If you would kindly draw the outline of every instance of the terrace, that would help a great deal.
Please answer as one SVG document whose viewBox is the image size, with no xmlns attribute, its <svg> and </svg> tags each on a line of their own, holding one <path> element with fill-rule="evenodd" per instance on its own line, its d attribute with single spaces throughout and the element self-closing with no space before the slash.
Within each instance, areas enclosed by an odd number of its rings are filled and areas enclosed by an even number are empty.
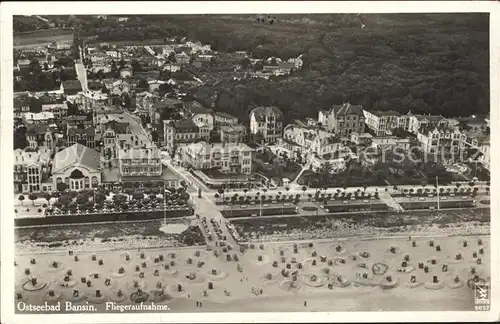
<svg viewBox="0 0 500 324">
<path fill-rule="evenodd" d="M 205 169 L 203 170 L 196 170 L 192 171 L 193 175 L 200 180 L 210 188 L 214 189 L 219 188 L 241 188 L 246 187 L 252 182 L 251 176 L 237 173 L 224 173 L 216 169 Z"/>
</svg>

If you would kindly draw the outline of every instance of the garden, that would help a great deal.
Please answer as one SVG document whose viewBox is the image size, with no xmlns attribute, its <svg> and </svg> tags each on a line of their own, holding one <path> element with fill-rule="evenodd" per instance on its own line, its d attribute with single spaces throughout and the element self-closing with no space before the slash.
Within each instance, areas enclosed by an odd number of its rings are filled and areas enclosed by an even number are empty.
<svg viewBox="0 0 500 324">
<path fill-rule="evenodd" d="M 263 152 L 257 151 L 253 157 L 254 171 L 276 181 L 278 186 L 282 185 L 283 177 L 293 181 L 301 171 L 302 167 L 291 159 L 285 151 L 281 152 L 277 151 L 278 155 L 274 154 L 270 149 L 265 149 Z"/>
<path fill-rule="evenodd" d="M 298 184 L 307 185 L 313 188 L 318 188 L 332 186 L 340 187 L 345 186 L 349 187 L 358 186 L 375 186 L 398 185 L 419 185 L 433 181 L 437 176 L 441 185 L 450 184 L 453 178 L 452 173 L 446 171 L 443 165 L 439 163 L 429 162 L 411 162 L 408 158 L 401 161 L 392 158 L 386 154 L 381 156 L 375 163 L 364 163 L 367 161 L 348 161 L 346 170 L 335 173 L 328 169 L 332 166 L 325 164 L 323 169 L 318 172 L 314 172 L 310 170 L 305 171 L 298 180 Z"/>
<path fill-rule="evenodd" d="M 142 212 L 167 211 L 167 216 L 170 211 L 193 210 L 188 205 L 189 195 L 186 191 L 185 187 L 163 191 L 163 188 L 147 188 L 126 189 L 118 193 L 105 189 L 77 191 L 58 191 L 51 194 L 45 193 L 39 196 L 35 194 L 30 194 L 29 199 L 33 201 L 33 206 L 36 199 L 44 197 L 47 202 L 42 205 L 37 212 L 42 213 L 46 216 L 97 214 L 112 214 Z M 18 199 L 22 202 L 26 198 L 21 194 Z M 52 200 L 56 201 L 50 204 Z"/>
<path fill-rule="evenodd" d="M 489 171 L 480 163 L 465 162 L 464 164 L 469 168 L 470 172 L 465 176 L 468 177 L 470 181 L 471 180 L 475 177 L 480 181 L 490 181 L 491 177 L 490 176 L 490 171 Z"/>
</svg>

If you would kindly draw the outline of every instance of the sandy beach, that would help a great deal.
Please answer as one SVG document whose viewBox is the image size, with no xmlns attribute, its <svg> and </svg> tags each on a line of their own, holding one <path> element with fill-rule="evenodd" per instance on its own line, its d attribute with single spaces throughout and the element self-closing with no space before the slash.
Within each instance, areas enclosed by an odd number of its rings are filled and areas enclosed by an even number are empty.
<svg viewBox="0 0 500 324">
<path fill-rule="evenodd" d="M 332 311 L 469 310 L 473 307 L 472 290 L 467 287 L 467 280 L 473 278 L 472 267 L 478 277 L 488 280 L 490 275 L 489 236 L 438 237 L 396 238 L 369 240 L 331 240 L 314 244 L 311 248 L 308 242 L 298 242 L 295 248 L 292 242 L 273 243 L 257 244 L 241 253 L 236 247 L 226 253 L 219 250 L 217 257 L 204 247 L 176 249 L 171 248 L 88 252 L 75 252 L 71 256 L 67 251 L 32 255 L 18 252 L 16 259 L 16 298 L 30 304 L 40 304 L 75 299 L 75 303 L 87 301 L 100 310 L 105 308 L 105 301 L 112 300 L 119 290 L 123 293 L 122 304 L 132 304 L 132 295 L 139 289 L 149 295 L 149 302 L 160 289 L 165 296 L 154 302 L 167 304 L 172 312 L 199 311 L 282 311 Z M 28 291 L 32 285 L 31 278 L 37 278 L 38 291 Z M 380 263 L 387 267 L 383 273 L 374 273 Z M 412 276 L 416 277 L 417 287 L 408 288 Z M 401 266 L 406 257 L 409 261 L 403 273 Z M 428 268 L 426 272 L 418 266 L 420 262 Z M 440 283 L 432 283 L 435 275 Z M 96 290 L 100 290 L 100 297 L 96 298 Z M 74 290 L 78 290 L 78 299 L 74 295 Z M 196 302 L 202 302 L 202 307 L 197 307 Z M 35 257 L 35 265 L 29 262 Z M 390 275 L 391 283 L 385 282 Z M 64 279 L 69 269 L 71 274 Z M 226 260 L 228 253 L 232 261 Z M 459 252 L 462 259 L 456 259 Z M 364 272 L 368 278 L 361 277 Z M 234 261 L 235 254 L 239 261 Z"/>
</svg>

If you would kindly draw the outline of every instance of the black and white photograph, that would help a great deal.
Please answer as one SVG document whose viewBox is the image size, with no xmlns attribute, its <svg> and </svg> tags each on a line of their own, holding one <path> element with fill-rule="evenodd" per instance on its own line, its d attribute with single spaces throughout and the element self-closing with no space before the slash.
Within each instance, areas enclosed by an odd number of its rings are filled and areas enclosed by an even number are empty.
<svg viewBox="0 0 500 324">
<path fill-rule="evenodd" d="M 337 321 L 336 312 L 366 316 L 357 321 L 394 321 L 404 311 L 404 321 L 424 321 L 426 312 L 436 313 L 436 320 L 492 320 L 498 317 L 498 243 L 494 237 L 495 182 L 490 146 L 498 124 L 499 87 L 498 58 L 498 5 L 493 2 L 420 2 L 420 7 L 395 1 L 390 3 L 364 2 L 183 2 L 114 2 L 2 3 L 1 207 L 2 211 L 2 323 L 33 322 L 32 314 L 51 323 L 94 321 L 141 323 L 151 320 L 192 322 L 303 321 Z"/>
</svg>

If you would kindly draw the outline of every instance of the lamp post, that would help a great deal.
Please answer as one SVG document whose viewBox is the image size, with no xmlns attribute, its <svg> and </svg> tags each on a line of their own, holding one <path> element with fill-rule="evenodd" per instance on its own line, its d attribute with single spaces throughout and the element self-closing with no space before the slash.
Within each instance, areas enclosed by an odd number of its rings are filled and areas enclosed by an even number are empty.
<svg viewBox="0 0 500 324">
<path fill-rule="evenodd" d="M 439 211 L 440 209 L 440 198 L 439 189 L 438 176 L 436 176 L 436 181 L 437 197 L 437 207 Z"/>
</svg>

